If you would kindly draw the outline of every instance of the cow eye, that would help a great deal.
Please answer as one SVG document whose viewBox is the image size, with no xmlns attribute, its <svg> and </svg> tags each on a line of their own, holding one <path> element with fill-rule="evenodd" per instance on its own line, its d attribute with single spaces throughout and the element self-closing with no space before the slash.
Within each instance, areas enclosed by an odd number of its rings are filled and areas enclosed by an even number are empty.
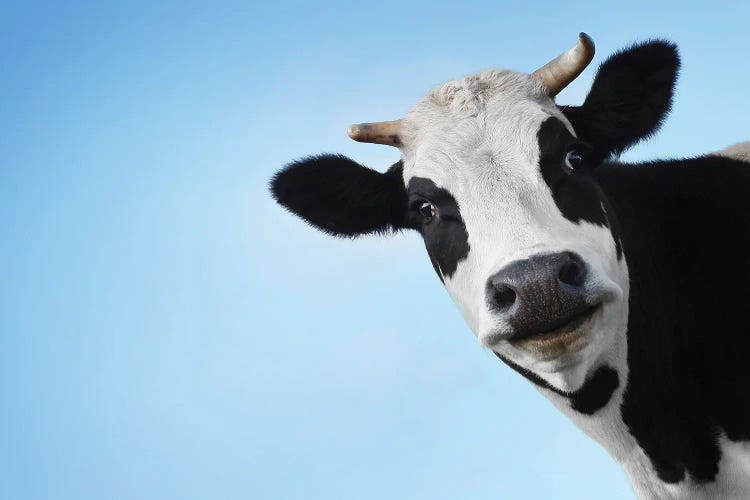
<svg viewBox="0 0 750 500">
<path fill-rule="evenodd" d="M 567 152 L 565 159 L 564 167 L 568 172 L 572 172 L 580 168 L 583 163 L 583 158 L 577 149 L 572 149 Z"/>
<path fill-rule="evenodd" d="M 437 209 L 432 203 L 428 202 L 424 202 L 419 206 L 419 211 L 423 217 L 423 223 L 429 223 L 437 213 Z"/>
</svg>

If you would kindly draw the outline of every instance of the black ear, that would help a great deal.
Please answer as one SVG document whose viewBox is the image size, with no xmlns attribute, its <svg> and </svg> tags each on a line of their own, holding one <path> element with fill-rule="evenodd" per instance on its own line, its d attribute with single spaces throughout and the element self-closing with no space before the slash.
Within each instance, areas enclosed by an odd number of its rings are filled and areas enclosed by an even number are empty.
<svg viewBox="0 0 750 500">
<path fill-rule="evenodd" d="M 625 149 L 656 132 L 671 109 L 673 92 L 680 64 L 679 56 L 675 44 L 666 41 L 656 40 L 635 45 L 613 55 L 601 65 L 586 100 L 581 107 L 567 106 L 561 109 L 572 124 L 578 136 L 592 145 L 597 161 L 620 153 Z"/>
<path fill-rule="evenodd" d="M 399 161 L 384 174 L 361 165 L 342 155 L 321 155 L 306 158 L 289 164 L 274 176 L 270 184 L 271 194 L 277 202 L 315 227 L 331 235 L 349 237 L 370 233 L 383 233 L 405 227 L 407 198 L 402 176 L 402 165 Z"/>
</svg>

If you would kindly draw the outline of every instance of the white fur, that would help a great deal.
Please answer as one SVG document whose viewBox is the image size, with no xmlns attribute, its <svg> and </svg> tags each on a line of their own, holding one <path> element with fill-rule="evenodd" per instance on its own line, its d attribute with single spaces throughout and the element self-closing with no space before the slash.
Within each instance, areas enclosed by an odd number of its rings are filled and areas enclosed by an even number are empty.
<svg viewBox="0 0 750 500">
<path fill-rule="evenodd" d="M 750 141 L 743 142 L 734 144 L 714 153 L 713 154 L 743 161 L 750 162 Z"/>
</svg>

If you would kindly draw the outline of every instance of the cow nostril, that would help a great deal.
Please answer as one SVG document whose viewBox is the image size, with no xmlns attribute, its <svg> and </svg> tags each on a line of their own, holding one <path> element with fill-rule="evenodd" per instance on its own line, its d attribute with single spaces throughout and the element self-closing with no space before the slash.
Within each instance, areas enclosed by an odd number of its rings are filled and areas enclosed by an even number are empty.
<svg viewBox="0 0 750 500">
<path fill-rule="evenodd" d="M 558 278 L 561 283 L 577 287 L 583 284 L 586 272 L 585 268 L 581 262 L 577 259 L 571 258 L 562 265 L 558 273 Z"/>
<path fill-rule="evenodd" d="M 516 292 L 510 287 L 506 285 L 499 285 L 496 289 L 493 296 L 493 302 L 496 308 L 501 309 L 506 309 L 511 307 L 514 303 L 516 299 Z"/>
</svg>

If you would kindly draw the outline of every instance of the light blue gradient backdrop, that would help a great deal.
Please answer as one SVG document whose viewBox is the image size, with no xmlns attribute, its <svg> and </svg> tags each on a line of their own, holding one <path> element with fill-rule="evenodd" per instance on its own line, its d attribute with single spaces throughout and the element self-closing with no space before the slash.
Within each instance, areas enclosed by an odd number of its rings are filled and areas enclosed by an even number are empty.
<svg viewBox="0 0 750 500">
<path fill-rule="evenodd" d="M 621 471 L 599 446 L 584 436 L 526 382 L 478 346 L 434 274 L 415 235 L 341 242 L 318 234 L 271 203 L 266 185 L 273 172 L 291 159 L 323 151 L 341 152 L 382 170 L 398 158 L 395 149 L 350 142 L 344 132 L 349 123 L 397 118 L 434 84 L 492 66 L 530 71 L 569 46 L 583 29 L 597 41 L 597 63 L 624 44 L 658 35 L 678 42 L 684 61 L 674 112 L 660 135 L 629 153 L 626 158 L 697 154 L 750 138 L 747 101 L 750 3 L 715 2 L 703 9 L 684 2 L 611 4 L 604 2 L 347 2 L 337 3 L 141 3 L 13 2 L 0 5 L 0 498 L 14 499 L 539 498 L 629 498 L 633 495 Z M 580 103 L 593 76 L 593 67 L 560 96 L 558 102 Z"/>
</svg>

